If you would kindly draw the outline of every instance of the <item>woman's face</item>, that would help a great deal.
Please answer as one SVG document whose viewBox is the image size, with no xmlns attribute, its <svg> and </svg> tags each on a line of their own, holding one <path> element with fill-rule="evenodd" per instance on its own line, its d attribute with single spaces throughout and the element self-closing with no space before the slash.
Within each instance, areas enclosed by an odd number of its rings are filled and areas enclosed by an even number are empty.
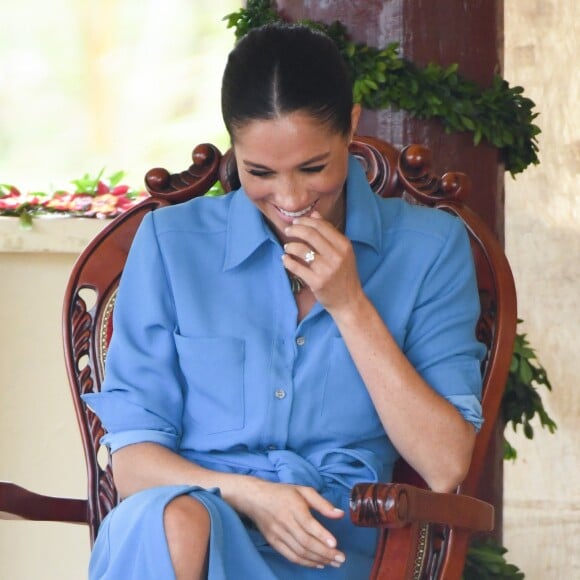
<svg viewBox="0 0 580 580">
<path fill-rule="evenodd" d="M 263 214 L 283 244 L 289 240 L 283 231 L 295 218 L 310 214 L 316 210 L 325 219 L 336 225 L 343 219 L 343 197 L 348 165 L 348 146 L 352 135 L 340 135 L 305 112 L 295 112 L 278 118 L 265 120 L 253 120 L 234 131 L 233 145 L 241 183 L 248 196 Z M 353 110 L 353 134 L 360 110 L 356 106 Z"/>
</svg>

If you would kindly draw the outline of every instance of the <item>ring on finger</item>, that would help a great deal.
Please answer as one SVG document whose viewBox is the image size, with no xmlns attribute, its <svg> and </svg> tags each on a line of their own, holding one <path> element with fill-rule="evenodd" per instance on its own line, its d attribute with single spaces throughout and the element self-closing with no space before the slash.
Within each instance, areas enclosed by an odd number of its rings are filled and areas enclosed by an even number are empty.
<svg viewBox="0 0 580 580">
<path fill-rule="evenodd" d="M 314 262 L 316 255 L 314 251 L 312 250 L 308 250 L 304 256 L 304 261 L 308 264 L 310 264 Z"/>
</svg>

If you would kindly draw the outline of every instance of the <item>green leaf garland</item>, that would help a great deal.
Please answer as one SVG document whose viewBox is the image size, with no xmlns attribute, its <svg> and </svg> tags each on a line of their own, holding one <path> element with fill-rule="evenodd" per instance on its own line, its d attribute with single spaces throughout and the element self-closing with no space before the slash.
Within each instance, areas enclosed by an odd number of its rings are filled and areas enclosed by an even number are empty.
<svg viewBox="0 0 580 580">
<path fill-rule="evenodd" d="M 329 25 L 304 19 L 301 23 L 322 31 L 333 39 L 351 70 L 354 82 L 354 99 L 368 109 L 376 110 L 391 107 L 408 111 L 412 116 L 421 119 L 440 119 L 447 132 L 472 132 L 475 146 L 484 141 L 499 149 L 506 169 L 513 176 L 523 171 L 531 164 L 539 164 L 537 138 L 541 130 L 534 122 L 538 114 L 534 112 L 535 103 L 523 95 L 523 87 L 512 87 L 497 74 L 489 88 L 482 89 L 459 74 L 457 63 L 445 68 L 433 63 L 419 67 L 399 56 L 399 43 L 392 43 L 381 49 L 350 41 L 345 27 L 338 20 Z M 234 29 L 237 40 L 251 29 L 281 19 L 270 0 L 248 0 L 247 7 L 226 16 L 227 26 Z"/>
<path fill-rule="evenodd" d="M 522 425 L 524 435 L 529 439 L 534 439 L 534 430 L 530 422 L 537 414 L 542 428 L 548 429 L 550 433 L 554 433 L 558 427 L 549 415 L 544 406 L 537 388 L 543 386 L 551 391 L 552 387 L 545 370 L 539 362 L 535 353 L 527 340 L 526 334 L 517 333 L 515 341 L 514 350 L 502 403 L 502 414 L 506 425 L 511 424 L 513 431 L 516 433 L 518 425 Z M 504 436 L 504 459 L 516 460 L 517 452 Z"/>
<path fill-rule="evenodd" d="M 508 550 L 490 539 L 484 540 L 475 540 L 468 549 L 465 566 L 463 571 L 462 580 L 522 580 L 524 575 L 518 567 L 507 562 L 504 556 Z"/>
</svg>

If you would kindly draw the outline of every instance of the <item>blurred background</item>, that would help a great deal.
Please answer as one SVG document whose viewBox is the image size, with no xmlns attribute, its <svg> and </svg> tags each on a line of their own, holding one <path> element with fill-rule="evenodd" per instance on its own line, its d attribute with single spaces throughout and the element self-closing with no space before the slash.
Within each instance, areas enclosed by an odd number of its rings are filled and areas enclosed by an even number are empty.
<svg viewBox="0 0 580 580">
<path fill-rule="evenodd" d="M 55 0 L 46 4 L 33 0 L 14 1 L 0 4 L 0 183 L 9 183 L 26 190 L 46 190 L 51 184 L 60 185 L 86 173 L 97 174 L 103 166 L 106 174 L 126 170 L 126 181 L 135 187 L 141 187 L 145 172 L 153 166 L 165 166 L 176 172 L 188 165 L 190 151 L 200 140 L 211 141 L 222 147 L 228 144 L 220 113 L 220 84 L 224 61 L 234 42 L 233 31 L 227 29 L 223 17 L 241 6 L 240 0 L 136 0 L 87 2 L 83 0 Z"/>
</svg>

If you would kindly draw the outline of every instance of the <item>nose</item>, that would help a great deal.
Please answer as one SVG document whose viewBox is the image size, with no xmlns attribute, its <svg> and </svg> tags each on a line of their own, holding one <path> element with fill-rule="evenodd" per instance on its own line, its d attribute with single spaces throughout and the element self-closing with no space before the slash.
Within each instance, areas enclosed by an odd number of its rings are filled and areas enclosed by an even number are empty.
<svg viewBox="0 0 580 580">
<path fill-rule="evenodd" d="M 311 201 L 307 191 L 296 179 L 290 178 L 281 178 L 275 186 L 275 195 L 274 199 L 277 206 L 285 211 L 292 212 L 300 211 L 309 205 Z"/>
</svg>

